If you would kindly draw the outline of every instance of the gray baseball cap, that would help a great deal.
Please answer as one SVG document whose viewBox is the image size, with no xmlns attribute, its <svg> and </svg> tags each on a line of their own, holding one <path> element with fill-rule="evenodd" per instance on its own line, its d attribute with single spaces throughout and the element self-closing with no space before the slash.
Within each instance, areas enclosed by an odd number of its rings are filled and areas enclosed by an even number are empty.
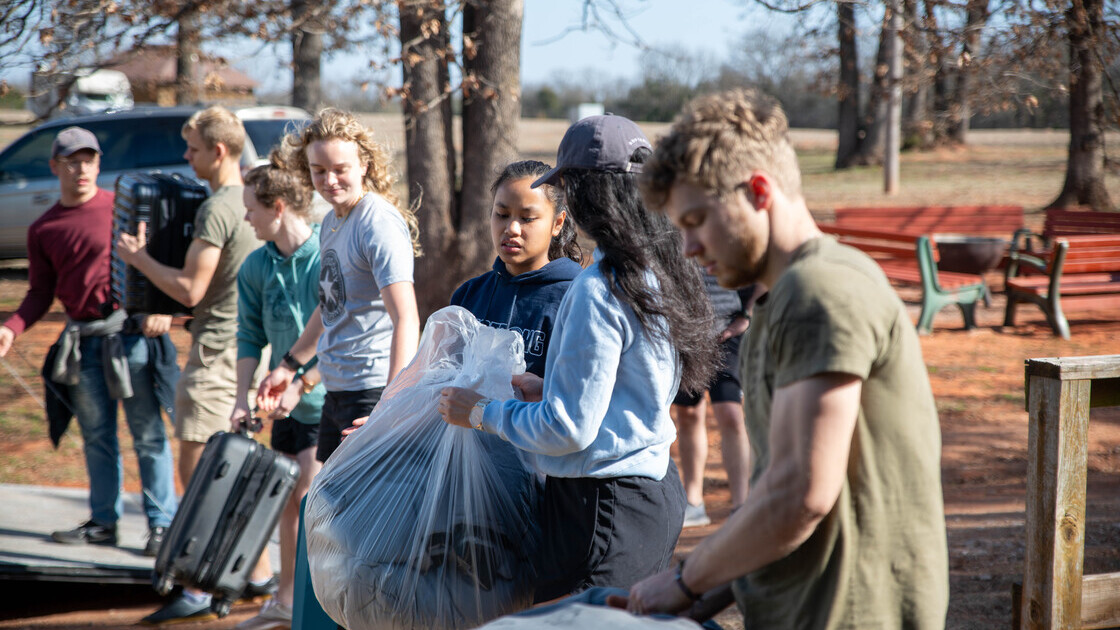
<svg viewBox="0 0 1120 630">
<path fill-rule="evenodd" d="M 557 155 L 557 165 L 533 183 L 531 187 L 535 188 L 543 184 L 555 184 L 558 177 L 568 168 L 573 168 L 630 173 L 641 173 L 641 164 L 629 162 L 634 151 L 642 146 L 653 151 L 649 141 L 634 122 L 624 117 L 607 114 L 584 118 L 569 127 L 560 144 Z"/>
<path fill-rule="evenodd" d="M 97 138 L 92 132 L 80 127 L 73 126 L 64 129 L 59 132 L 52 145 L 52 158 L 61 156 L 65 157 L 83 149 L 90 149 L 99 154 L 102 154 Z"/>
</svg>

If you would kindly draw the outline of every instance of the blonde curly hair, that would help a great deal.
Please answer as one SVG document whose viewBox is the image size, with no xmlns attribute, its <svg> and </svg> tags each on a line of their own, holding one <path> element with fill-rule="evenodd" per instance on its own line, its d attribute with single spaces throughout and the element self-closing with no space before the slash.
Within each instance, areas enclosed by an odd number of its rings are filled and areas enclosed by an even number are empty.
<svg viewBox="0 0 1120 630">
<path fill-rule="evenodd" d="M 787 117 L 777 101 L 752 89 L 736 89 L 696 98 L 688 103 L 672 124 L 667 134 L 659 139 L 652 156 L 644 165 L 639 184 L 647 204 L 654 209 L 663 207 L 674 184 L 680 182 L 690 183 L 712 191 L 723 197 L 733 192 L 754 169 L 768 172 L 788 196 L 801 195 L 801 175 L 796 155 L 789 138 Z"/>
<path fill-rule="evenodd" d="M 280 147 L 271 158 L 273 162 L 298 174 L 309 187 L 313 187 L 307 153 L 308 146 L 316 142 L 335 140 L 352 142 L 357 146 L 359 159 L 369 165 L 362 179 L 364 190 L 374 192 L 385 198 L 400 212 L 408 227 L 414 255 L 418 257 L 422 254 L 416 208 L 403 206 L 393 189 L 397 178 L 392 170 L 392 160 L 388 149 L 375 140 L 371 131 L 359 122 L 352 113 L 335 108 L 325 108 L 307 125 L 298 131 L 287 134 Z"/>
</svg>

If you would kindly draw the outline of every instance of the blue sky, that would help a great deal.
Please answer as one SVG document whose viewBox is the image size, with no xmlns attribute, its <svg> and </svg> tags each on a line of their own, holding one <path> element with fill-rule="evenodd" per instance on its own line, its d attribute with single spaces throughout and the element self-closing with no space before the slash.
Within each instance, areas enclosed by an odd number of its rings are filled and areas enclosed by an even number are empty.
<svg viewBox="0 0 1120 630">
<path fill-rule="evenodd" d="M 617 21 L 606 22 L 620 37 L 614 38 L 597 31 L 565 31 L 580 28 L 583 1 L 578 0 L 526 0 L 522 39 L 522 83 L 539 83 L 545 77 L 593 68 L 602 73 L 632 79 L 638 76 L 641 51 L 629 42 L 633 36 Z M 730 48 L 736 45 L 752 24 L 774 19 L 751 0 L 617 0 L 617 5 L 624 10 L 629 26 L 647 46 L 655 48 L 678 46 L 693 52 L 705 52 L 717 59 L 725 58 Z"/>
</svg>

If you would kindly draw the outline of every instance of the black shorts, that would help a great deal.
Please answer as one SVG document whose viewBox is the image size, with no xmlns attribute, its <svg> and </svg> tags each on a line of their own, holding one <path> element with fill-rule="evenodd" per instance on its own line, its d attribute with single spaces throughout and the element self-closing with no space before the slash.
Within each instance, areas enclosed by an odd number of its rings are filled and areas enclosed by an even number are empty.
<svg viewBox="0 0 1120 630">
<path fill-rule="evenodd" d="M 341 443 L 343 429 L 350 427 L 354 419 L 369 416 L 381 397 L 385 387 L 379 387 L 366 390 L 326 392 L 321 417 L 317 453 L 318 461 L 325 462 Z"/>
<path fill-rule="evenodd" d="M 685 497 L 676 466 L 671 459 L 665 476 L 660 480 L 634 476 L 610 478 L 565 478 L 547 477 L 541 511 L 542 539 L 541 549 L 534 559 L 538 582 L 535 601 L 542 602 L 597 586 L 628 588 L 635 583 L 668 567 L 682 527 Z"/>
<path fill-rule="evenodd" d="M 318 423 L 310 424 L 301 422 L 290 417 L 287 417 L 273 422 L 271 433 L 271 447 L 278 452 L 294 456 L 306 449 L 317 445 L 320 428 Z"/>
<path fill-rule="evenodd" d="M 742 393 L 739 369 L 739 350 L 742 336 L 733 336 L 721 344 L 721 365 L 713 381 L 707 390 L 713 403 L 726 402 L 742 403 Z M 673 402 L 674 405 L 689 407 L 697 406 L 704 398 L 704 391 L 694 394 L 680 390 Z"/>
</svg>

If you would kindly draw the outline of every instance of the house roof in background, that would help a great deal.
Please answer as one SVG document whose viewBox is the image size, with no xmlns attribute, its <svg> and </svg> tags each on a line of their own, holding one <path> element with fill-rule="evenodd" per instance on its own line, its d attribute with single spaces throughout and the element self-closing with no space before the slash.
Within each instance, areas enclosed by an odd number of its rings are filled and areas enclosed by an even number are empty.
<svg viewBox="0 0 1120 630">
<path fill-rule="evenodd" d="M 176 75 L 176 48 L 172 46 L 147 46 L 147 47 L 123 53 L 105 67 L 123 72 L 132 84 L 145 84 L 170 85 L 175 83 Z M 227 64 L 223 58 L 201 55 L 196 68 L 206 86 L 217 85 L 225 89 L 253 89 L 260 85 L 257 81 Z"/>
</svg>

